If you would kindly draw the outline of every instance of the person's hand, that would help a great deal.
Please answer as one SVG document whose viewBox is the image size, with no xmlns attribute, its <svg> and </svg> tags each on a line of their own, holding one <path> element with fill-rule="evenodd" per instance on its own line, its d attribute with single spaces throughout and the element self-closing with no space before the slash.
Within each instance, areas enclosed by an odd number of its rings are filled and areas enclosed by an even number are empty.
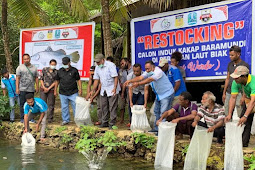
<svg viewBox="0 0 255 170">
<path fill-rule="evenodd" d="M 92 97 L 90 100 L 90 103 L 93 103 L 93 101 L 95 98 L 96 97 Z"/>
<path fill-rule="evenodd" d="M 124 93 L 123 91 L 121 94 L 121 98 L 124 99 L 125 98 Z"/>
<path fill-rule="evenodd" d="M 55 89 L 54 91 L 54 96 L 57 97 L 58 95 L 58 93 Z"/>
<path fill-rule="evenodd" d="M 240 124 L 242 126 L 247 120 L 247 118 L 243 116 L 242 119 L 241 117 L 238 123 L 238 127 Z"/>
<path fill-rule="evenodd" d="M 197 121 L 194 121 L 192 124 L 193 127 L 196 127 L 197 125 Z"/>
<path fill-rule="evenodd" d="M 209 128 L 208 128 L 207 132 L 209 133 L 210 132 L 214 132 L 215 128 L 213 126 Z"/>
<path fill-rule="evenodd" d="M 117 95 L 116 94 L 116 91 L 115 87 L 112 91 L 113 96 Z"/>
<path fill-rule="evenodd" d="M 36 132 L 40 131 L 39 130 L 39 126 L 41 125 L 37 124 L 36 125 Z"/>
<path fill-rule="evenodd" d="M 128 80 L 122 85 L 127 86 L 130 84 L 130 80 Z"/>
<path fill-rule="evenodd" d="M 25 128 L 23 132 L 24 133 L 22 134 L 27 133 L 27 128 Z"/>
<path fill-rule="evenodd" d="M 231 115 L 229 115 L 225 117 L 224 122 L 226 123 L 230 121 L 231 119 Z"/>
<path fill-rule="evenodd" d="M 48 93 L 50 89 L 48 88 L 42 88 L 44 89 L 44 93 Z"/>
<path fill-rule="evenodd" d="M 79 90 L 78 93 L 79 96 L 82 96 L 82 90 Z"/>
<path fill-rule="evenodd" d="M 130 103 L 130 107 L 133 107 L 133 103 L 131 101 Z"/>
<path fill-rule="evenodd" d="M 88 98 L 90 98 L 90 96 L 93 96 L 94 92 L 93 90 L 89 92 L 91 93 L 88 94 Z"/>
<path fill-rule="evenodd" d="M 16 94 L 19 95 L 20 93 L 20 91 L 17 87 L 16 92 Z"/>
<path fill-rule="evenodd" d="M 226 95 L 227 94 L 223 94 L 222 97 L 222 102 L 225 103 Z"/>
<path fill-rule="evenodd" d="M 139 86 L 138 82 L 135 82 L 132 84 L 132 88 L 135 88 Z"/>
<path fill-rule="evenodd" d="M 244 105 L 243 104 L 245 100 L 245 98 L 243 96 L 240 100 L 240 105 Z"/>
<path fill-rule="evenodd" d="M 85 98 L 86 101 L 88 101 L 90 96 L 89 97 L 89 93 L 88 93 Z"/>
<path fill-rule="evenodd" d="M 177 119 L 174 119 L 170 122 L 174 123 L 178 123 L 179 121 L 178 117 Z"/>
<path fill-rule="evenodd" d="M 156 123 L 156 124 L 158 127 L 161 122 L 161 120 L 158 120 Z"/>
<path fill-rule="evenodd" d="M 146 110 L 147 106 L 147 103 L 144 103 L 144 107 Z"/>
</svg>

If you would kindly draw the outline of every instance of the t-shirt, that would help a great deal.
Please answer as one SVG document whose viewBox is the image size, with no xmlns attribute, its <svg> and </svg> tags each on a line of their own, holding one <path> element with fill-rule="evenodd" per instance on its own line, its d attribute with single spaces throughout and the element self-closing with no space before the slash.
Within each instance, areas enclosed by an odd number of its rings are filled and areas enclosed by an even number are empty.
<svg viewBox="0 0 255 170">
<path fill-rule="evenodd" d="M 19 90 L 21 91 L 30 92 L 34 92 L 35 90 L 35 78 L 39 77 L 38 76 L 37 68 L 33 65 L 31 63 L 31 65 L 27 67 L 23 64 L 19 66 L 18 66 L 16 70 L 16 76 L 20 76 L 19 86 Z"/>
<path fill-rule="evenodd" d="M 30 106 L 26 103 L 28 102 L 25 102 L 24 107 L 24 114 L 28 114 L 30 110 L 31 113 L 39 113 L 46 112 L 48 108 L 47 103 L 46 105 L 45 101 L 40 98 L 34 98 L 34 105 L 32 106 Z"/>
<path fill-rule="evenodd" d="M 198 108 L 198 112 L 197 115 L 201 117 L 204 117 L 206 123 L 208 127 L 211 127 L 218 123 L 219 121 L 225 118 L 225 114 L 224 107 L 218 104 L 215 104 L 214 108 L 211 113 L 209 110 L 209 109 L 203 106 L 202 106 Z"/>
<path fill-rule="evenodd" d="M 126 70 L 127 69 L 122 70 L 124 69 L 119 69 L 118 73 L 120 81 L 121 84 L 125 83 L 127 80 L 128 73 L 129 74 L 133 72 L 132 65 L 130 68 Z"/>
<path fill-rule="evenodd" d="M 8 91 L 8 95 L 9 97 L 13 97 L 18 96 L 16 93 L 16 75 L 12 74 L 9 74 L 9 78 L 7 78 L 3 77 L 1 80 L 1 88 L 4 89 L 6 88 Z"/>
<path fill-rule="evenodd" d="M 176 112 L 178 112 L 180 117 L 184 117 L 190 115 L 192 111 L 197 111 L 197 107 L 198 108 L 196 104 L 194 103 L 192 103 L 190 102 L 188 107 L 186 108 L 180 106 L 180 104 L 176 104 L 173 108 Z M 187 121 L 185 120 L 180 121 L 183 123 L 184 123 Z"/>
<path fill-rule="evenodd" d="M 236 67 L 241 66 L 245 66 L 249 69 L 250 66 L 245 61 L 241 60 L 241 62 L 235 65 L 233 61 L 231 61 L 228 65 L 228 71 L 231 75 L 233 73 L 236 68 Z M 233 80 L 233 79 L 230 75 L 229 82 L 229 83 L 227 87 L 227 91 L 226 92 L 230 94 L 231 92 L 231 87 Z"/>
<path fill-rule="evenodd" d="M 139 85 L 138 87 L 134 88 L 133 87 L 133 92 L 134 94 L 138 94 L 140 92 L 142 94 L 144 94 L 144 87 L 149 85 L 150 84 L 147 84 L 143 85 Z M 128 74 L 127 79 L 128 80 L 130 80 L 136 77 L 133 72 L 132 72 Z M 142 73 L 143 75 L 143 72 Z"/>
<path fill-rule="evenodd" d="M 69 96 L 74 94 L 78 92 L 77 81 L 78 80 L 80 80 L 80 76 L 78 70 L 76 68 L 72 67 L 70 67 L 70 68 L 67 72 L 66 69 L 62 68 L 57 71 L 56 80 L 59 80 L 59 93 L 63 95 Z"/>
<path fill-rule="evenodd" d="M 238 94 L 238 92 L 242 90 L 243 87 L 245 93 L 248 98 L 252 97 L 250 96 L 255 96 L 255 76 L 250 74 L 248 76 L 247 82 L 245 86 L 240 84 L 237 84 L 236 81 L 233 81 L 231 89 L 231 94 Z"/>
</svg>

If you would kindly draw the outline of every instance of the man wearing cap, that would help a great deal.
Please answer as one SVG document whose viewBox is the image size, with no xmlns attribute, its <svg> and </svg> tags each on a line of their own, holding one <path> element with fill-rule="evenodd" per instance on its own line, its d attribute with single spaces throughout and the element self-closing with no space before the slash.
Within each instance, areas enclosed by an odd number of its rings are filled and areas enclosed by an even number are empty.
<svg viewBox="0 0 255 170">
<path fill-rule="evenodd" d="M 146 70 L 143 74 L 125 82 L 125 86 L 129 85 L 131 82 L 133 88 L 137 88 L 138 86 L 143 85 L 150 83 L 151 86 L 156 96 L 155 102 L 154 113 L 156 117 L 154 124 L 155 129 L 154 129 L 150 132 L 156 132 L 158 131 L 158 127 L 156 124 L 157 120 L 159 120 L 162 115 L 165 111 L 169 110 L 172 103 L 172 101 L 174 97 L 174 90 L 172 85 L 165 74 L 164 73 L 159 67 L 155 67 L 155 65 L 152 61 L 148 60 L 145 64 L 145 70 Z"/>
<path fill-rule="evenodd" d="M 114 124 L 115 126 L 117 114 L 118 96 L 120 89 L 118 82 L 118 75 L 116 69 L 116 65 L 113 63 L 105 60 L 105 58 L 103 54 L 97 54 L 95 57 L 95 61 L 97 65 L 95 69 L 95 72 L 93 77 L 94 79 L 93 90 L 89 93 L 91 98 L 96 91 L 100 80 L 101 84 L 100 96 L 101 102 L 102 116 L 101 120 L 102 120 L 100 127 L 108 127 L 111 129 Z M 109 111 L 110 113 L 110 121 L 108 120 L 109 118 Z"/>
<path fill-rule="evenodd" d="M 162 70 L 167 76 L 173 87 L 174 87 L 175 95 L 174 99 L 172 103 L 172 106 L 175 106 L 178 102 L 178 97 L 182 92 L 187 91 L 186 88 L 186 86 L 181 74 L 180 70 L 176 67 L 168 64 L 168 60 L 165 58 L 161 58 L 159 62 L 159 66 Z"/>
<path fill-rule="evenodd" d="M 76 98 L 78 95 L 82 96 L 82 84 L 80 78 L 80 76 L 78 70 L 70 65 L 70 58 L 65 56 L 62 60 L 62 64 L 63 64 L 62 68 L 59 69 L 56 76 L 56 82 L 54 94 L 57 95 L 57 88 L 59 83 L 59 94 L 61 103 L 62 119 L 63 120 L 62 125 L 66 125 L 70 122 L 69 103 L 70 101 L 73 110 L 73 114 L 75 117 L 75 102 Z M 79 88 L 78 90 L 77 84 L 78 83 Z"/>
<path fill-rule="evenodd" d="M 97 111 L 98 121 L 94 124 L 96 125 L 100 125 L 101 123 L 102 112 L 100 106 L 100 95 L 101 83 L 99 83 L 99 86 L 96 91 L 94 95 L 94 96 L 91 97 L 91 103 L 93 102 L 94 98 L 98 97 L 97 98 Z M 93 79 L 95 68 L 95 66 L 91 66 L 90 70 L 89 74 L 90 72 L 90 75 L 88 84 L 87 89 L 87 93 L 86 100 L 88 100 L 90 96 L 89 95 L 91 91 L 91 86 L 92 86 L 94 81 Z"/>
<path fill-rule="evenodd" d="M 230 75 L 234 80 L 231 87 L 231 95 L 229 103 L 229 108 L 227 117 L 225 118 L 225 122 L 226 122 L 230 121 L 235 107 L 237 96 L 240 90 L 243 90 L 245 99 L 245 102 L 247 109 L 242 111 L 238 125 L 242 125 L 245 124 L 245 128 L 243 134 L 243 145 L 244 147 L 248 147 L 248 145 L 250 137 L 250 133 L 254 114 L 255 110 L 254 108 L 255 102 L 255 76 L 250 74 L 249 73 L 249 69 L 245 66 L 238 66 L 232 74 Z"/>
</svg>

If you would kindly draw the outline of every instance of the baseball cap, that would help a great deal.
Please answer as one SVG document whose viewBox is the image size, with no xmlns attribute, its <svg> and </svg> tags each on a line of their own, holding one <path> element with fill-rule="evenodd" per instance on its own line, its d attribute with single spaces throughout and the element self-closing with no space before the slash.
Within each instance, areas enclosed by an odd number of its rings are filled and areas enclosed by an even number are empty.
<svg viewBox="0 0 255 170">
<path fill-rule="evenodd" d="M 105 58 L 103 54 L 96 54 L 94 61 L 97 62 L 101 62 L 99 61 Z"/>
<path fill-rule="evenodd" d="M 237 78 L 243 75 L 245 75 L 249 74 L 249 69 L 245 66 L 238 66 L 235 70 L 230 76 L 233 78 Z"/>
<path fill-rule="evenodd" d="M 168 60 L 165 58 L 161 58 L 159 62 L 159 65 L 157 66 L 162 67 L 166 64 L 168 64 Z"/>
<path fill-rule="evenodd" d="M 63 58 L 62 59 L 62 64 L 66 65 L 70 62 L 70 58 L 69 57 L 65 57 Z"/>
</svg>

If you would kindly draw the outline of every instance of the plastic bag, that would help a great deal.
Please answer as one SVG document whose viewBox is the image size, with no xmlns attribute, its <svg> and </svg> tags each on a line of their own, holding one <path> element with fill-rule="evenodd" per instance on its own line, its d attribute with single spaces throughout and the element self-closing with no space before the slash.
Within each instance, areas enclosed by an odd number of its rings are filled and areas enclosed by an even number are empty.
<svg viewBox="0 0 255 170">
<path fill-rule="evenodd" d="M 146 132 L 150 130 L 151 130 L 147 117 L 146 112 L 146 107 L 145 109 L 143 105 L 133 105 L 135 106 L 131 107 L 132 117 L 132 119 L 130 128 L 132 132 Z"/>
<path fill-rule="evenodd" d="M 155 103 L 155 101 L 151 107 L 150 112 L 151 114 L 150 118 L 149 123 L 152 128 L 153 130 L 154 128 L 154 123 L 156 119 L 156 117 L 154 113 Z"/>
<path fill-rule="evenodd" d="M 244 169 L 243 153 L 242 140 L 242 135 L 244 128 L 244 126 L 237 126 L 238 123 L 236 122 L 228 122 L 227 124 L 226 122 L 225 139 L 225 145 L 224 164 L 224 170 L 240 170 Z"/>
<path fill-rule="evenodd" d="M 26 132 L 28 133 L 23 134 L 22 137 L 22 141 L 21 145 L 24 146 L 35 146 L 35 142 L 36 144 L 35 139 L 32 135 L 33 134 Z"/>
<path fill-rule="evenodd" d="M 207 159 L 209 155 L 212 142 L 213 134 L 212 132 L 208 133 L 207 130 L 209 129 L 200 126 L 196 126 L 194 133 L 189 146 L 187 154 L 185 160 L 184 166 L 184 170 L 206 170 L 207 163 Z"/>
<path fill-rule="evenodd" d="M 86 124 L 86 125 L 91 124 L 92 124 L 89 110 L 90 106 L 90 101 L 86 101 L 85 98 L 77 96 L 76 99 L 76 111 L 74 120 L 75 120 L 76 125 L 78 125 L 78 126 Z"/>
<path fill-rule="evenodd" d="M 253 118 L 253 121 L 251 129 L 251 134 L 254 135 L 255 135 L 255 115 Z"/>
<path fill-rule="evenodd" d="M 155 169 L 161 169 L 159 170 L 166 169 L 172 170 L 173 166 L 174 147 L 175 143 L 175 135 L 176 123 L 168 122 L 161 122 L 158 127 L 159 128 L 158 135 L 158 140 L 157 145 L 156 156 L 154 165 Z"/>
</svg>

